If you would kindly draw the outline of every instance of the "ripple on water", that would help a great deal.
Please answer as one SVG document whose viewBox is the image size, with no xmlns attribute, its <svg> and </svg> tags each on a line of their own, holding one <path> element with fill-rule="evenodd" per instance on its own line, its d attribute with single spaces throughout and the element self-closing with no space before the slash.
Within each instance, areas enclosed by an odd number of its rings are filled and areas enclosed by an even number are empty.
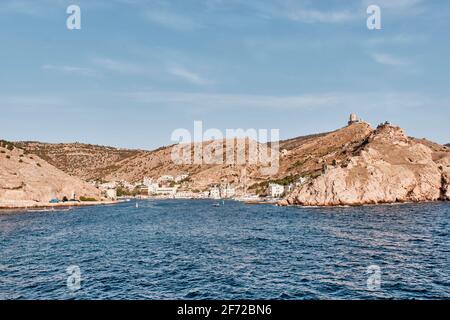
<svg viewBox="0 0 450 320">
<path fill-rule="evenodd" d="M 64 214 L 43 213 L 37 214 L 28 213 L 0 215 L 0 299 L 287 299 L 419 299 L 450 298 L 450 236 L 448 231 L 450 207 L 448 203 L 411 204 L 395 206 L 372 206 L 356 208 L 285 208 L 269 206 L 246 206 L 240 203 L 228 202 L 222 207 L 214 209 L 209 201 L 142 201 L 138 210 L 130 203 L 107 207 L 80 208 Z M 81 270 L 81 290 L 74 292 L 68 291 L 66 267 L 77 264 Z M 370 264 L 380 266 L 380 290 L 370 291 L 367 286 L 367 268 Z"/>
</svg>

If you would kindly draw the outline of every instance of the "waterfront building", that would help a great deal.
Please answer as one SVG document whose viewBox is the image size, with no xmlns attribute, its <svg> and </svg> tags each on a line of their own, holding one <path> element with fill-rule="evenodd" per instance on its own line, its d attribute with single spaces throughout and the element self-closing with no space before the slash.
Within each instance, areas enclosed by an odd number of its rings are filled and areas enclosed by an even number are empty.
<svg viewBox="0 0 450 320">
<path fill-rule="evenodd" d="M 157 191 L 160 187 L 158 183 L 152 182 L 147 184 L 148 190 L 148 195 L 152 195 L 156 193 L 157 193 Z"/>
<path fill-rule="evenodd" d="M 284 186 L 278 184 L 272 183 L 270 183 L 268 187 L 268 195 L 272 197 L 273 198 L 277 198 L 281 197 L 284 193 L 285 191 Z"/>
<path fill-rule="evenodd" d="M 158 188 L 157 188 L 154 194 L 157 195 L 175 196 L 177 192 L 177 187 L 160 187 Z"/>
<path fill-rule="evenodd" d="M 236 195 L 236 191 L 234 187 L 233 187 L 229 184 L 225 184 L 220 187 L 220 197 L 223 198 L 232 198 Z"/>
<path fill-rule="evenodd" d="M 113 181 L 114 182 L 110 182 L 101 184 L 98 186 L 101 191 L 105 191 L 109 189 L 115 189 L 117 186 L 117 182 Z"/>
<path fill-rule="evenodd" d="M 112 200 L 116 200 L 117 198 L 117 191 L 114 187 L 114 189 L 107 189 L 106 192 L 106 197 Z"/>
<path fill-rule="evenodd" d="M 220 188 L 218 187 L 213 187 L 210 189 L 209 196 L 210 198 L 215 199 L 220 199 L 221 197 Z"/>
</svg>

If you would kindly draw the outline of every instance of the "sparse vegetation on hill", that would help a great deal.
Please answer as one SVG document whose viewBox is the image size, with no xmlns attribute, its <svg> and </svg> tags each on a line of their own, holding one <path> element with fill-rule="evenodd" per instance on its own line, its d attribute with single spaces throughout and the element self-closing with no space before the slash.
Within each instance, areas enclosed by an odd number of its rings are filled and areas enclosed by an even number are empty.
<svg viewBox="0 0 450 320">
<path fill-rule="evenodd" d="M 2 140 L 0 143 L 0 151 L 2 155 L 0 158 L 0 208 L 5 207 L 16 207 L 33 206 L 39 204 L 48 204 L 51 199 L 58 198 L 69 197 L 73 194 L 88 197 L 94 196 L 100 198 L 100 191 L 87 183 L 75 177 L 72 177 L 37 157 L 24 158 L 24 151 L 12 143 Z"/>
</svg>

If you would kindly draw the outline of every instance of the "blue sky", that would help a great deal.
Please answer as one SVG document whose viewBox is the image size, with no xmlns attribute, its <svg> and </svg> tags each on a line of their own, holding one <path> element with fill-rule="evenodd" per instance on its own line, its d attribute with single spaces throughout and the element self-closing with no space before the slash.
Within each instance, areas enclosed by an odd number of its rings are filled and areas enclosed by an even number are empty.
<svg viewBox="0 0 450 320">
<path fill-rule="evenodd" d="M 193 129 L 193 120 L 202 120 L 206 128 L 279 129 L 282 138 L 333 130 L 345 125 L 349 113 L 353 111 L 375 126 L 386 120 L 404 127 L 409 135 L 428 138 L 441 143 L 450 143 L 450 91 L 450 42 L 447 37 L 450 26 L 450 2 L 434 0 L 356 0 L 352 1 L 234 0 L 186 0 L 172 1 L 104 0 L 76 1 L 54 0 L 1 0 L 0 5 L 0 110 L 2 115 L 0 138 L 11 140 L 37 140 L 51 142 L 83 142 L 124 147 L 151 149 L 169 144 L 172 131 L 178 128 Z M 82 29 L 69 31 L 66 27 L 66 7 L 71 4 L 80 5 L 82 14 Z M 366 26 L 368 4 L 378 4 L 382 11 L 382 30 L 369 31 Z"/>
</svg>

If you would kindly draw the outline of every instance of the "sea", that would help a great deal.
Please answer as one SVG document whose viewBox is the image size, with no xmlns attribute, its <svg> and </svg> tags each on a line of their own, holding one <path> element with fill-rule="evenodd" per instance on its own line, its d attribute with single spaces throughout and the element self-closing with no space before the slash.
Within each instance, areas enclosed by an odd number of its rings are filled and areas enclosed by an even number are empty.
<svg viewBox="0 0 450 320">
<path fill-rule="evenodd" d="M 270 205 L 253 205 L 232 201 L 219 202 L 204 200 L 138 200 L 133 200 L 115 205 L 74 208 L 68 211 L 30 212 L 0 212 L 0 300 L 36 299 L 77 300 L 92 299 L 96 300 L 223 299 L 341 300 L 404 299 L 450 299 L 450 203 L 439 202 L 435 203 L 323 208 L 281 207 Z"/>
</svg>

